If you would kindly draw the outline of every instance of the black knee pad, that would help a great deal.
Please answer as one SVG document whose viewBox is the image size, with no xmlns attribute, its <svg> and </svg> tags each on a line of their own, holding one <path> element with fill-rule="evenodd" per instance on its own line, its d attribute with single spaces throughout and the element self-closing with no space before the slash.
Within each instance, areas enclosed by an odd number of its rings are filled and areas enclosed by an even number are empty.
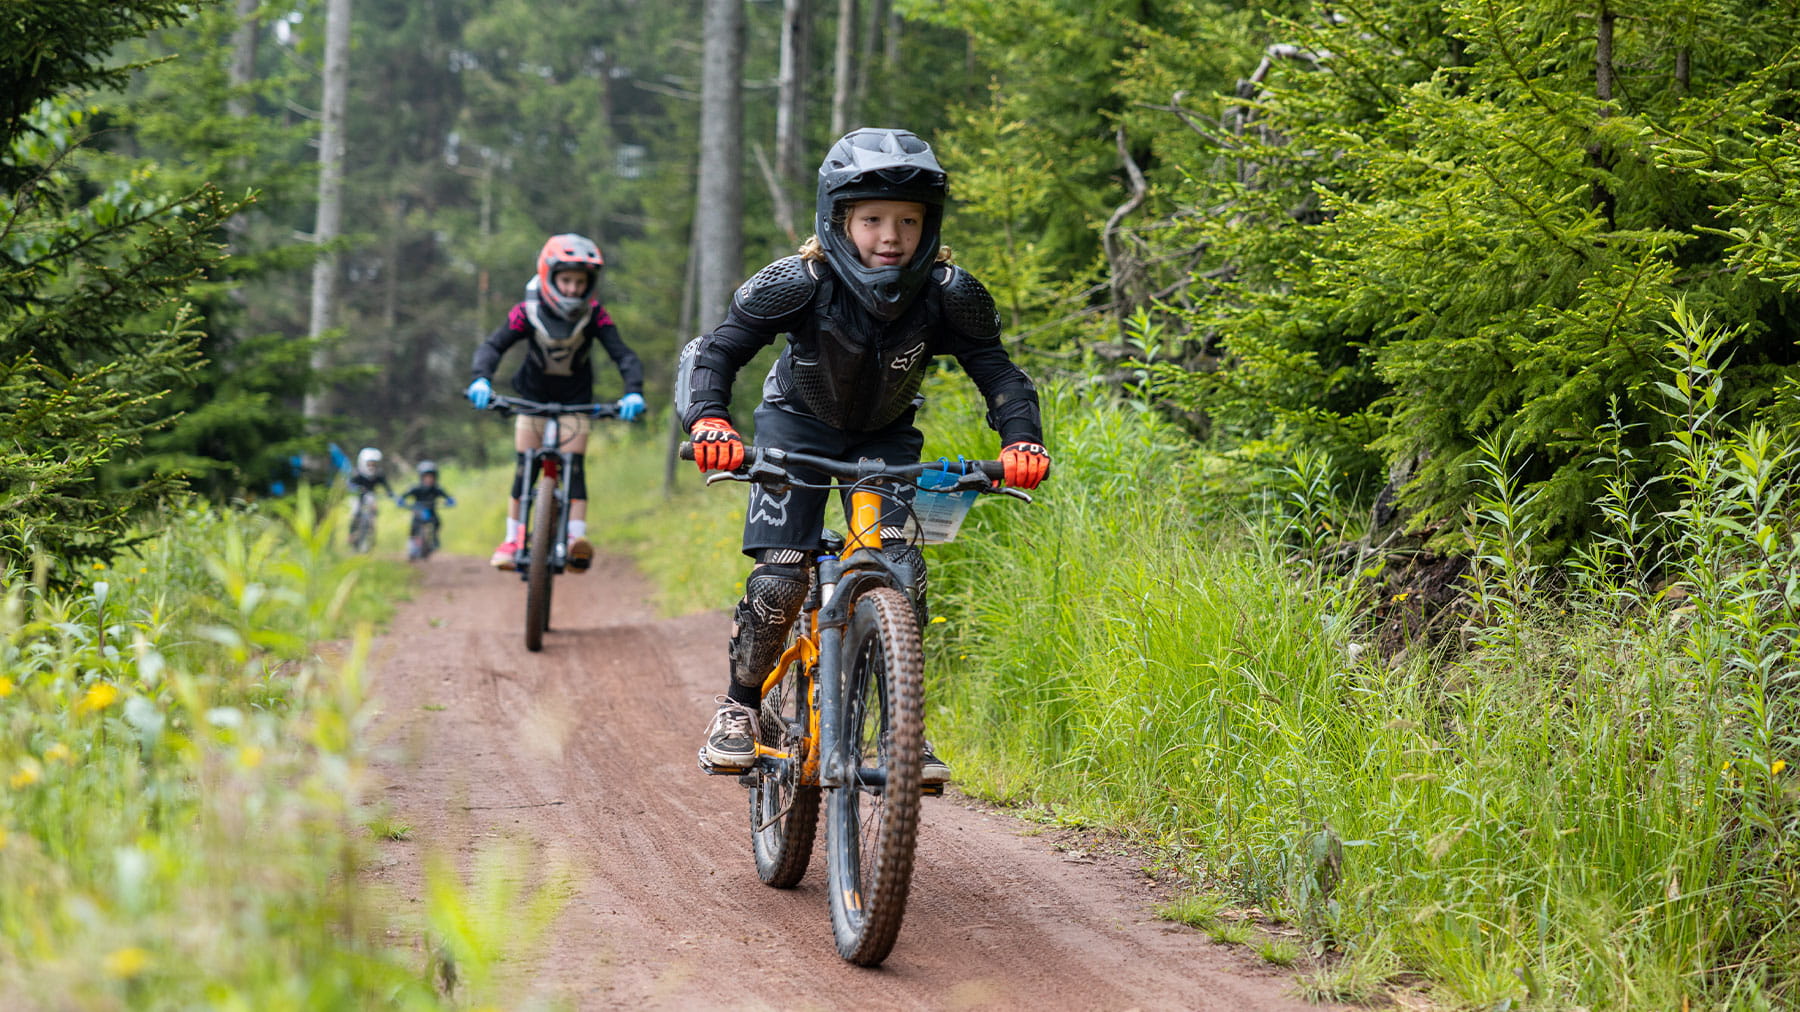
<svg viewBox="0 0 1800 1012">
<path fill-rule="evenodd" d="M 523 495 L 527 455 L 523 453 L 516 453 L 515 471 L 511 489 L 511 498 L 520 499 Z"/>
<path fill-rule="evenodd" d="M 807 569 L 803 564 L 759 563 L 747 577 L 745 594 L 736 607 L 730 649 L 732 679 L 739 685 L 758 688 L 780 654 L 789 628 L 804 603 L 808 589 Z"/>
<path fill-rule="evenodd" d="M 908 596 L 912 601 L 921 632 L 929 619 L 927 604 L 927 573 L 925 561 L 921 548 L 917 545 L 906 541 L 884 540 L 882 550 L 889 559 L 909 566 L 911 573 L 911 581 L 907 589 Z"/>
<path fill-rule="evenodd" d="M 574 500 L 584 501 L 588 498 L 585 477 L 585 459 L 583 455 L 576 455 L 571 459 L 569 485 L 569 499 Z"/>
</svg>

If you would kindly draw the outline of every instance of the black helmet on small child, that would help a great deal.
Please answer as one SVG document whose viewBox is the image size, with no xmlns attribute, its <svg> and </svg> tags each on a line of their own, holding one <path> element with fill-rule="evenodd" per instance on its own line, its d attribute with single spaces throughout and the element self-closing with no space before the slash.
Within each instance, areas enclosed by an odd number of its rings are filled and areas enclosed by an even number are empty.
<svg viewBox="0 0 1800 1012">
<path fill-rule="evenodd" d="M 830 148 L 820 168 L 816 202 L 815 231 L 833 271 L 852 291 L 865 308 L 882 320 L 894 320 L 908 308 L 929 275 L 938 254 L 940 231 L 947 191 L 947 177 L 927 143 L 908 130 L 863 127 L 847 134 Z M 867 268 L 846 232 L 845 208 L 860 200 L 914 201 L 926 210 L 919 244 L 910 263 L 889 267 Z"/>
</svg>

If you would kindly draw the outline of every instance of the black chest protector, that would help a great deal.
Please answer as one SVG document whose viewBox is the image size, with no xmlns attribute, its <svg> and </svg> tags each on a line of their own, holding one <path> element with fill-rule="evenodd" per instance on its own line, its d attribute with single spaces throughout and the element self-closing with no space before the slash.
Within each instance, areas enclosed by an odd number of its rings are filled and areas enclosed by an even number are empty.
<svg viewBox="0 0 1800 1012">
<path fill-rule="evenodd" d="M 931 340 L 941 323 L 940 301 L 933 285 L 926 287 L 912 305 L 893 321 L 883 322 L 870 315 L 824 268 L 804 263 L 817 278 L 806 319 L 795 328 L 769 379 L 782 396 L 834 427 L 848 431 L 872 431 L 894 422 L 915 405 L 932 355 Z"/>
</svg>

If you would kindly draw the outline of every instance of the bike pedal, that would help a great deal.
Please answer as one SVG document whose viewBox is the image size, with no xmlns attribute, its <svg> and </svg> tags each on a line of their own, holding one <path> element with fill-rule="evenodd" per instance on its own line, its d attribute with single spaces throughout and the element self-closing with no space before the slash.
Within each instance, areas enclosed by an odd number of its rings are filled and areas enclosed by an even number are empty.
<svg viewBox="0 0 1800 1012">
<path fill-rule="evenodd" d="M 697 751 L 697 763 L 701 771 L 711 776 L 731 776 L 748 777 L 752 775 L 752 770 L 748 767 L 729 767 L 717 766 L 707 761 L 703 748 Z"/>
<path fill-rule="evenodd" d="M 933 797 L 943 796 L 945 784 L 941 783 L 935 784 L 922 784 L 920 790 L 921 795 Z"/>
</svg>

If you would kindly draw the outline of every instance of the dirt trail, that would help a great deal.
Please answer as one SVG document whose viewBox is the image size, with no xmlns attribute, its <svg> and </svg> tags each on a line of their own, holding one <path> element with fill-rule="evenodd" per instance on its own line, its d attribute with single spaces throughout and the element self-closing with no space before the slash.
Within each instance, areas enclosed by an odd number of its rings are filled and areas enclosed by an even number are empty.
<svg viewBox="0 0 1800 1012">
<path fill-rule="evenodd" d="M 718 612 L 665 621 L 653 615 L 643 581 L 623 559 L 597 558 L 594 573 L 559 579 L 552 631 L 539 655 L 523 649 L 523 584 L 472 559 L 439 556 L 425 564 L 417 597 L 403 607 L 373 655 L 377 792 L 412 833 L 405 841 L 384 841 L 368 877 L 416 904 L 424 855 L 437 851 L 465 858 L 504 839 L 523 843 L 534 865 L 571 868 L 572 882 L 562 914 L 526 966 L 517 966 L 520 999 L 549 996 L 581 1009 L 629 1008 L 1100 1009 L 1270 1010 L 1323 1008 L 1298 1001 L 1291 978 L 1261 963 L 1244 947 L 1217 946 L 1202 934 L 1153 919 L 1154 887 L 1123 858 L 1058 850 L 1029 823 L 979 808 L 954 794 L 927 800 L 906 923 L 892 957 L 878 971 L 852 968 L 834 955 L 823 883 L 823 829 L 808 877 L 797 890 L 775 891 L 758 882 L 749 850 L 745 791 L 733 779 L 704 777 L 694 766 L 697 739 L 722 683 L 728 618 Z"/>
</svg>

